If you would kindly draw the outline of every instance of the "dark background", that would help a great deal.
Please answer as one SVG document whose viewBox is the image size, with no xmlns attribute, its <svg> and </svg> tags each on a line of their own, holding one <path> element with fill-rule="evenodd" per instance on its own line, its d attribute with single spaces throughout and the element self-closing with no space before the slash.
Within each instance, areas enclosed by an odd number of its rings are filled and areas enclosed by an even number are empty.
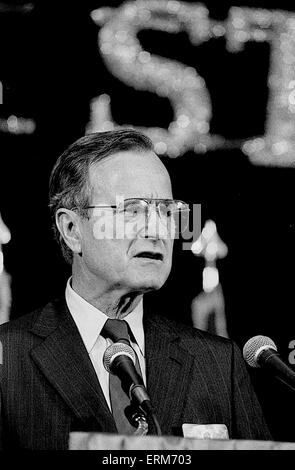
<svg viewBox="0 0 295 470">
<path fill-rule="evenodd" d="M 0 79 L 4 86 L 4 103 L 0 108 L 0 117 L 4 118 L 12 114 L 35 119 L 37 128 L 33 135 L 18 135 L 0 133 L 0 211 L 12 234 L 11 242 L 4 249 L 6 267 L 12 277 L 13 303 L 11 317 L 16 318 L 47 302 L 51 298 L 63 292 L 69 271 L 52 239 L 48 209 L 47 192 L 49 174 L 58 155 L 71 143 L 84 134 L 89 117 L 89 100 L 102 93 L 111 94 L 113 119 L 120 124 L 130 123 L 137 125 L 167 127 L 173 116 L 169 102 L 151 93 L 135 91 L 111 76 L 103 64 L 97 45 L 98 28 L 90 18 L 91 10 L 106 5 L 119 5 L 123 2 L 82 1 L 78 2 L 33 2 L 34 10 L 28 14 L 0 13 Z M 268 335 L 275 341 L 283 357 L 287 360 L 289 342 L 295 338 L 294 260 L 295 252 L 294 169 L 254 166 L 240 150 L 219 150 L 200 155 L 190 152 L 177 159 L 162 158 L 172 177 L 175 197 L 189 202 L 202 204 L 202 221 L 211 218 L 216 222 L 219 234 L 228 246 L 228 256 L 218 263 L 224 293 L 229 334 L 241 347 L 248 338 L 257 334 Z M 138 34 L 142 46 L 151 53 L 178 60 L 195 68 L 204 78 L 211 97 L 213 109 L 211 132 L 230 138 L 247 138 L 264 133 L 268 92 L 267 79 L 270 53 L 268 44 L 248 43 L 242 52 L 233 55 L 226 50 L 224 38 L 211 40 L 197 47 L 191 45 L 186 34 L 172 34 L 147 30 Z M 175 250 L 173 271 L 165 286 L 158 292 L 148 295 L 147 302 L 160 313 L 190 323 L 190 305 L 193 298 L 201 291 L 203 260 L 193 256 L 190 251 L 182 251 L 179 242 Z M 294 394 L 260 372 L 251 371 L 254 384 L 275 439 L 295 441 L 294 421 L 295 417 Z M 224 19 L 230 6 L 236 5 L 292 10 L 287 3 L 253 2 L 205 2 L 213 18 Z M 23 2 L 9 2 L 19 5 Z"/>
</svg>

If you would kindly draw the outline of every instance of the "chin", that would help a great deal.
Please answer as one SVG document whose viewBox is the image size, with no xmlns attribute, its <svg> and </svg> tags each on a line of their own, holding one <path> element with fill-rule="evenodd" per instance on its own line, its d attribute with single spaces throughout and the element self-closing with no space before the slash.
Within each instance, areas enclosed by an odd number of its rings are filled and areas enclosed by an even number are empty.
<svg viewBox="0 0 295 470">
<path fill-rule="evenodd" d="M 128 284 L 128 287 L 143 293 L 146 292 L 160 289 L 164 284 L 169 276 L 170 270 L 169 266 L 156 266 L 151 263 L 149 266 L 146 266 L 142 269 L 134 269 L 128 272 L 129 276 L 125 277 L 125 285 Z"/>
<path fill-rule="evenodd" d="M 164 284 L 166 281 L 168 276 L 162 276 L 157 278 L 157 276 L 146 276 L 146 278 L 143 278 L 139 279 L 133 284 L 136 289 L 141 291 L 142 293 L 146 292 L 160 289 Z"/>
</svg>

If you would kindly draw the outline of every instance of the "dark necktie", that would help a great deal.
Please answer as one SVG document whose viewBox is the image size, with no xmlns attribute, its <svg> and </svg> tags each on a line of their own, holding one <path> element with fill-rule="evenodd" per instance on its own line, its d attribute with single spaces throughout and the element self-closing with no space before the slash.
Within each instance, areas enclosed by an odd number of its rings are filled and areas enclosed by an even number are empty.
<svg viewBox="0 0 295 470">
<path fill-rule="evenodd" d="M 123 391 L 120 379 L 116 376 L 110 373 L 109 378 L 110 396 L 112 412 L 119 434 L 133 434 L 135 430 L 125 415 L 125 409 L 130 405 L 130 401 L 125 392 Z M 114 342 L 121 342 L 130 345 L 130 341 L 127 322 L 123 320 L 112 319 L 108 319 L 105 324 L 100 334 L 106 338 L 110 338 Z M 137 372 L 141 374 L 140 371 L 138 359 L 136 354 L 136 366 Z"/>
</svg>

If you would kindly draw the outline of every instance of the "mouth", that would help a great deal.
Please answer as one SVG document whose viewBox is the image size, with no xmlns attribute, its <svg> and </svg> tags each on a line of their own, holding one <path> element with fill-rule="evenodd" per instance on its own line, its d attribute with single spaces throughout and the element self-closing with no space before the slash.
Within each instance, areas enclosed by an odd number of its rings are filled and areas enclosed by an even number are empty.
<svg viewBox="0 0 295 470">
<path fill-rule="evenodd" d="M 162 253 L 158 253 L 154 252 L 144 251 L 145 252 L 141 252 L 136 255 L 135 254 L 135 258 L 139 258 L 148 259 L 159 261 L 163 261 L 163 257 L 164 258 Z"/>
</svg>

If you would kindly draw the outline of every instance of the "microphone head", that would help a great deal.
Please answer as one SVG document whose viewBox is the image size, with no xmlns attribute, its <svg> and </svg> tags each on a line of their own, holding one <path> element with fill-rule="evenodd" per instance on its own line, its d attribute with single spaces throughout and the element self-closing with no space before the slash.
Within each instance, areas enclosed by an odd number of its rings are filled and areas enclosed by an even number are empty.
<svg viewBox="0 0 295 470">
<path fill-rule="evenodd" d="M 103 364 L 108 373 L 112 373 L 112 364 L 115 358 L 119 356 L 124 355 L 130 358 L 134 364 L 134 366 L 136 362 L 136 358 L 134 350 L 128 345 L 124 343 L 116 342 L 115 342 L 107 348 L 104 354 L 103 359 Z"/>
<path fill-rule="evenodd" d="M 243 351 L 243 356 L 248 365 L 255 368 L 259 367 L 258 359 L 262 351 L 268 349 L 273 349 L 277 352 L 277 348 L 275 344 L 272 339 L 266 336 L 258 335 L 248 340 L 244 346 Z"/>
</svg>

